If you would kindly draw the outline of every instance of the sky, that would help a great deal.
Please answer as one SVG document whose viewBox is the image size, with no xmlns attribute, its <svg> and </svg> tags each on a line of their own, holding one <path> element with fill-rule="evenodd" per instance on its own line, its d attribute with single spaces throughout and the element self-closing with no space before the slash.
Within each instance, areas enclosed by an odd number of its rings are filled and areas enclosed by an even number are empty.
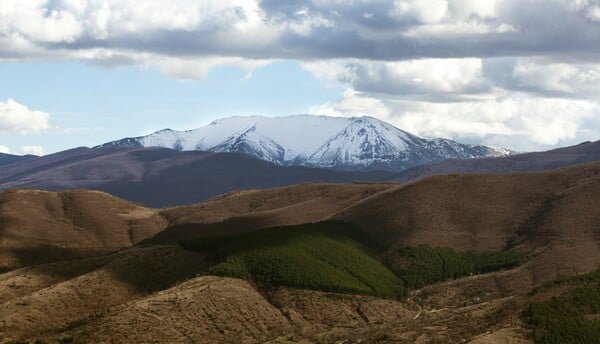
<svg viewBox="0 0 600 344">
<path fill-rule="evenodd" d="M 544 150 L 600 138 L 600 0 L 345 0 L 145 0 L 0 0 L 0 152 L 19 154 L 45 154 L 80 146 L 92 146 L 118 138 L 143 135 L 167 127 L 180 130 L 197 128 L 217 118 L 238 115 L 282 116 L 303 113 L 338 116 L 374 116 L 423 137 L 444 137 L 463 142 L 500 146 L 520 151 Z"/>
</svg>

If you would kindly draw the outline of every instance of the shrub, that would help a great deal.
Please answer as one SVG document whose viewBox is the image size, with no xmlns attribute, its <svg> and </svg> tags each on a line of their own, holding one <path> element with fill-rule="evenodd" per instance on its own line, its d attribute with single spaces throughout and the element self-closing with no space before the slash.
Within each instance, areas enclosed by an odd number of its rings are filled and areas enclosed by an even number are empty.
<svg viewBox="0 0 600 344">
<path fill-rule="evenodd" d="M 366 233 L 349 224 L 332 221 L 318 223 L 269 228 L 234 235 L 193 239 L 181 243 L 184 248 L 206 252 L 215 263 L 210 272 L 216 275 L 241 278 L 263 283 L 335 292 L 366 294 L 383 297 L 397 297 L 406 295 L 408 288 L 419 288 L 428 284 L 475 273 L 492 271 L 515 266 L 524 259 L 525 255 L 516 251 L 492 252 L 480 254 L 457 252 L 449 248 L 433 248 L 425 246 L 405 247 L 398 251 L 400 257 L 409 263 L 402 268 L 390 269 L 373 257 L 373 252 L 381 248 L 380 243 Z"/>
<path fill-rule="evenodd" d="M 426 285 L 450 279 L 454 279 L 472 274 L 485 273 L 514 267 L 523 262 L 527 255 L 513 250 L 501 252 L 486 252 L 478 254 L 470 252 L 458 252 L 450 248 L 436 247 L 431 247 L 423 245 L 406 247 L 397 250 L 400 258 L 406 261 L 400 268 L 393 268 L 394 272 L 403 280 L 405 286 L 412 289 L 420 288 Z"/>
<path fill-rule="evenodd" d="M 183 243 L 184 247 L 208 252 L 210 257 L 218 261 L 209 271 L 215 275 L 236 277 L 265 283 L 326 291 L 365 294 L 384 297 L 400 297 L 405 292 L 401 282 L 388 268 L 370 255 L 370 248 L 359 242 L 359 238 L 368 242 L 364 235 L 351 226 L 336 222 L 321 222 L 323 223 L 265 229 L 243 234 L 224 237 L 197 239 Z"/>
<path fill-rule="evenodd" d="M 592 273 L 574 277 L 564 278 L 544 284 L 542 288 L 537 288 L 536 293 L 567 284 L 575 287 L 558 296 L 544 302 L 532 302 L 527 313 L 529 321 L 534 326 L 534 339 L 536 343 L 552 344 L 557 343 L 600 343 L 600 321 L 597 317 L 600 312 L 600 269 Z M 585 317 L 591 315 L 596 317 Z"/>
</svg>

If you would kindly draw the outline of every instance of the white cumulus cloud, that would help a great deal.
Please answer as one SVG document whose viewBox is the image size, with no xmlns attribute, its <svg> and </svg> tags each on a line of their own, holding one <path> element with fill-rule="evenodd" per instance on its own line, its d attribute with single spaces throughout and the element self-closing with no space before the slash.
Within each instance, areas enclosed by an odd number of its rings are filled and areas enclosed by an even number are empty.
<svg viewBox="0 0 600 344">
<path fill-rule="evenodd" d="M 40 156 L 44 155 L 45 151 L 43 147 L 38 145 L 34 145 L 30 146 L 24 146 L 20 147 L 20 152 L 25 155 L 29 154 L 33 155 Z"/>
<path fill-rule="evenodd" d="M 144 1 L 122 0 L 0 0 L 0 61 L 77 60 L 103 66 L 133 65 L 156 68 L 170 77 L 184 80 L 204 78 L 215 66 L 236 66 L 249 72 L 272 61 L 283 60 L 299 61 L 318 77 L 345 89 L 339 100 L 315 105 L 310 111 L 334 115 L 367 114 L 390 120 L 417 134 L 476 139 L 491 143 L 504 143 L 512 148 L 532 148 L 571 142 L 600 131 L 598 96 L 600 88 L 600 5 L 597 0 L 375 0 L 369 1 L 301 0 L 288 1 L 272 0 L 164 0 Z M 0 104 L 0 132 L 23 133 L 48 129 L 49 115 L 9 100 Z"/>
<path fill-rule="evenodd" d="M 448 13 L 448 2 L 445 0 L 433 0 L 429 1 L 411 0 L 395 0 L 392 11 L 390 12 L 391 16 L 402 20 L 405 19 L 415 20 L 420 23 L 425 23 L 427 24 L 440 22 Z"/>
<path fill-rule="evenodd" d="M 344 91 L 340 101 L 327 103 L 309 108 L 309 112 L 315 114 L 333 116 L 373 116 L 382 119 L 387 119 L 390 114 L 390 109 L 380 100 L 376 98 L 361 95 L 361 94 L 351 89 L 348 89 Z"/>
<path fill-rule="evenodd" d="M 9 98 L 6 102 L 0 102 L 0 132 L 19 133 L 25 133 L 42 131 L 49 128 L 49 122 L 50 114 L 41 111 L 31 110 L 26 106 L 21 104 Z"/>
<path fill-rule="evenodd" d="M 587 126 L 590 121 L 600 117 L 600 106 L 596 103 L 584 100 L 528 97 L 522 94 L 515 93 L 503 98 L 482 101 L 432 102 L 391 97 L 379 99 L 375 96 L 348 89 L 337 102 L 332 102 L 312 107 L 309 112 L 316 114 L 349 115 L 372 115 L 390 122 L 407 131 L 426 137 L 442 137 L 507 147 L 523 151 L 532 150 L 590 139 L 597 139 Z"/>
<path fill-rule="evenodd" d="M 77 18 L 75 14 L 63 8 L 49 8 L 47 1 L 42 1 L 36 0 L 32 1 L 2 0 L 0 3 L 0 32 L 13 34 L 17 37 L 24 37 L 35 42 L 48 42 L 52 43 L 63 42 L 72 42 L 78 38 L 83 30 L 81 21 Z"/>
<path fill-rule="evenodd" d="M 349 63 L 344 74 L 340 75 L 339 80 L 347 82 L 352 85 L 354 89 L 365 92 L 394 94 L 415 95 L 465 94 L 487 92 L 491 87 L 485 79 L 482 72 L 482 60 L 477 58 L 465 58 L 463 59 L 425 59 L 405 61 L 385 62 L 378 62 L 364 61 Z"/>
<path fill-rule="evenodd" d="M 539 92 L 552 92 L 565 93 L 573 97 L 588 97 L 595 100 L 600 91 L 600 64 L 575 64 L 550 62 L 527 58 L 519 58 L 512 73 L 515 86 L 519 86 Z"/>
<path fill-rule="evenodd" d="M 3 145 L 0 145 L 0 153 L 10 154 L 8 153 L 10 153 L 10 149 L 7 147 Z"/>
</svg>

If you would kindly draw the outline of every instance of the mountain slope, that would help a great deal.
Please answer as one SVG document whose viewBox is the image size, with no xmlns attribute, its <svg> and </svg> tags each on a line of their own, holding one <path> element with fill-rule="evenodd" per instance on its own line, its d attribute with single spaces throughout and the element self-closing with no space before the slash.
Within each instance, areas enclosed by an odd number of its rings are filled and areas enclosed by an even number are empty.
<svg viewBox="0 0 600 344">
<path fill-rule="evenodd" d="M 9 268 L 82 256 L 97 255 L 133 245 L 155 234 L 166 226 L 167 222 L 155 211 L 125 201 L 105 193 L 81 190 L 56 193 L 36 190 L 10 190 L 0 192 L 0 270 Z"/>
<path fill-rule="evenodd" d="M 460 158 L 465 159 L 494 156 L 502 156 L 512 153 L 507 150 L 483 146 L 468 145 L 441 139 L 427 140 L 408 133 L 380 120 L 370 117 L 351 118 L 303 115 L 282 117 L 233 117 L 217 120 L 202 128 L 182 132 L 166 129 L 141 137 L 123 139 L 103 144 L 99 147 L 126 147 L 130 148 L 151 147 L 163 147 L 178 150 L 195 150 L 221 152 L 238 152 L 280 165 L 285 165 L 353 169 L 386 169 L 401 170 L 414 166 L 450 158 Z"/>
<path fill-rule="evenodd" d="M 25 155 L 21 156 L 15 155 L 10 154 L 0 153 L 0 166 L 6 165 L 31 159 L 36 158 L 36 156 L 30 155 Z"/>
<path fill-rule="evenodd" d="M 229 230 L 213 226 L 232 218 L 241 218 L 244 223 L 236 232 L 264 226 L 297 224 L 320 221 L 357 202 L 393 186 L 389 184 L 302 184 L 284 188 L 235 192 L 217 197 L 203 203 L 188 206 L 162 209 L 145 208 L 102 192 L 81 190 L 56 192 L 24 189 L 0 191 L 0 272 L 7 269 L 77 257 L 103 254 L 139 243 L 152 238 L 152 244 L 178 243 L 178 237 L 185 238 L 199 234 L 225 234 Z M 164 235 L 155 235 L 167 228 Z M 252 217 L 259 221 L 252 222 Z"/>
<path fill-rule="evenodd" d="M 600 141 L 586 142 L 577 145 L 555 149 L 547 151 L 518 154 L 502 157 L 473 159 L 469 160 L 462 159 L 446 160 L 412 168 L 402 172 L 392 177 L 392 181 L 405 182 L 412 181 L 430 176 L 449 174 L 476 173 L 500 173 L 531 172 L 549 170 L 579 164 L 597 161 L 600 161 Z"/>
<path fill-rule="evenodd" d="M 399 300 L 386 300 L 370 297 L 285 287 L 269 281 L 251 283 L 238 279 L 210 276 L 212 267 L 228 259 L 203 250 L 189 252 L 177 246 L 148 242 L 104 256 L 25 268 L 0 275 L 0 339 L 52 342 L 146 342 L 150 341 L 213 342 L 338 342 L 351 338 L 351 342 L 414 342 L 526 343 L 532 340 L 530 327 L 523 323 L 523 313 L 538 296 L 530 291 L 550 280 L 597 270 L 600 263 L 600 214 L 595 207 L 600 198 L 600 162 L 546 172 L 500 175 L 437 176 L 409 184 L 300 185 L 278 189 L 232 193 L 192 206 L 158 210 L 140 209 L 98 193 L 80 196 L 100 197 L 95 205 L 82 198 L 56 205 L 53 198 L 66 199 L 64 194 L 10 191 L 11 216 L 0 220 L 7 238 L 18 236 L 26 242 L 42 238 L 54 228 L 36 226 L 51 220 L 55 230 L 69 221 L 80 223 L 81 237 L 86 237 L 108 219 L 116 223 L 104 233 L 129 245 L 134 241 L 120 239 L 129 222 L 115 221 L 121 216 L 114 210 L 125 209 L 131 216 L 142 210 L 166 222 L 159 236 L 185 224 L 189 225 L 188 239 L 215 237 L 207 225 L 220 224 L 219 233 L 261 234 L 252 229 L 294 222 L 300 215 L 305 223 L 331 218 L 352 224 L 365 235 L 351 235 L 362 244 L 379 239 L 363 251 L 393 271 L 415 263 L 402 255 L 402 249 L 421 245 L 449 247 L 466 254 L 513 249 L 528 255 L 528 259 L 520 265 L 489 273 L 477 269 L 470 275 L 424 287 Z M 256 242 L 241 239 L 234 242 L 250 246 L 252 252 L 240 251 L 244 262 L 266 246 L 262 236 Z M 580 315 L 591 321 L 597 321 L 597 311 Z M 280 242 L 288 255 L 288 244 L 301 243 L 290 237 L 290 242 Z M 284 259 L 277 261 L 283 271 L 300 272 L 288 269 Z M 439 261 L 440 268 L 451 273 L 444 261 Z M 35 220 L 39 222 L 20 227 L 14 225 Z M 302 246 L 303 251 L 311 251 L 316 245 Z M 328 245 L 325 252 L 337 255 Z M 221 250 L 207 240 L 209 248 Z M 344 264 L 348 259 L 338 259 L 335 263 Z"/>
<path fill-rule="evenodd" d="M 453 173 L 495 173 L 540 171 L 600 160 L 600 141 L 543 152 L 530 153 L 494 158 L 470 159 L 453 159 L 412 168 L 400 173 L 356 171 L 348 172 L 293 166 L 281 166 L 250 157 L 246 154 L 187 151 L 182 152 L 163 148 L 131 148 L 109 147 L 91 149 L 83 147 L 2 166 L 0 170 L 0 189 L 27 187 L 54 190 L 85 188 L 103 190 L 123 198 L 155 207 L 196 203 L 226 192 L 247 189 L 260 189 L 284 186 L 307 182 L 351 182 L 355 180 L 409 182 L 433 175 Z M 349 151 L 353 151 L 352 144 L 359 146 L 367 141 L 357 136 L 356 142 L 344 145 L 342 140 L 332 139 L 329 144 L 317 150 L 321 154 L 313 159 L 320 161 L 328 161 L 329 166 L 344 164 L 352 160 Z M 254 145 L 257 133 L 255 129 L 248 131 L 234 144 L 238 149 L 259 150 L 279 161 L 287 155 L 269 141 L 258 146 Z M 391 141 L 393 137 L 377 145 L 381 156 L 385 155 L 387 147 L 402 144 L 419 148 L 419 137 L 411 141 L 407 135 L 404 141 Z M 452 145 L 451 141 L 437 140 L 437 145 Z M 346 156 L 347 151 L 350 158 L 346 160 L 335 160 L 340 155 Z M 324 118 L 337 124 L 337 118 Z M 350 127 L 360 131 L 360 125 Z M 412 156 L 404 156 L 410 160 Z"/>
<path fill-rule="evenodd" d="M 95 149 L 79 148 L 46 156 L 16 164 L 9 165 L 0 170 L 0 189 L 19 188 L 34 188 L 52 190 L 87 188 L 105 191 L 120 197 L 154 207 L 179 205 L 196 203 L 227 192 L 244 189 L 261 189 L 310 182 L 351 182 L 355 180 L 384 180 L 391 174 L 374 172 L 346 172 L 303 167 L 279 166 L 241 154 L 233 153 L 218 153 L 191 151 L 182 152 L 163 148 L 143 148 L 139 149 L 109 147 Z"/>
<path fill-rule="evenodd" d="M 515 248 L 535 253 L 535 259 L 526 264 L 511 277 L 506 279 L 506 288 L 528 288 L 561 275 L 572 275 L 596 270 L 600 263 L 600 212 L 591 205 L 597 203 L 600 192 L 600 163 L 592 163 L 547 172 L 494 175 L 435 176 L 380 193 L 343 210 L 333 217 L 338 220 L 352 223 L 369 230 L 384 242 L 399 247 L 422 244 L 451 247 L 458 250 L 480 252 L 488 250 L 502 250 Z"/>
</svg>

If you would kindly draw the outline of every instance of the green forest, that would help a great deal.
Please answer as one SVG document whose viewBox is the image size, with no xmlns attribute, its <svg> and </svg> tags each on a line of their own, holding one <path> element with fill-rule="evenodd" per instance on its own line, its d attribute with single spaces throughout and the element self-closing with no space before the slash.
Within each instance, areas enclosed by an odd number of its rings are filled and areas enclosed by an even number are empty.
<svg viewBox="0 0 600 344">
<path fill-rule="evenodd" d="M 319 223 L 269 228 L 228 236 L 202 238 L 181 242 L 186 249 L 207 252 L 210 260 L 215 262 L 209 273 L 221 276 L 235 277 L 271 285 L 280 285 L 333 292 L 365 294 L 389 298 L 397 298 L 406 295 L 409 290 L 419 288 L 426 285 L 475 273 L 494 271 L 515 266 L 525 259 L 525 255 L 515 251 L 478 253 L 458 252 L 449 248 L 435 248 L 422 245 L 397 249 L 403 268 L 397 268 L 398 264 L 384 264 L 374 257 L 383 249 L 366 233 L 346 223 L 328 221 Z"/>
<path fill-rule="evenodd" d="M 550 293 L 556 288 L 567 288 L 564 292 L 547 300 L 532 302 L 528 311 L 528 318 L 534 329 L 534 339 L 536 343 L 548 344 L 569 343 L 600 343 L 600 269 L 585 275 L 564 278 L 545 284 L 534 292 L 534 296 L 544 293 Z"/>
<path fill-rule="evenodd" d="M 436 247 L 431 247 L 424 245 L 410 246 L 398 249 L 398 253 L 404 260 L 401 268 L 395 268 L 394 271 L 403 281 L 406 287 L 412 289 L 417 289 L 427 285 L 446 280 L 453 279 L 474 274 L 485 273 L 505 269 L 512 268 L 522 263 L 527 257 L 525 254 L 514 250 L 499 252 L 485 252 L 477 254 L 470 252 L 459 252 L 450 248 Z"/>
<path fill-rule="evenodd" d="M 383 297 L 398 297 L 404 294 L 402 283 L 388 268 L 371 256 L 369 248 L 357 240 L 362 235 L 351 227 L 334 222 L 323 223 L 265 229 L 242 234 L 224 237 L 199 239 L 183 243 L 184 247 L 210 252 L 210 257 L 219 261 L 209 272 L 216 275 L 242 278 L 254 281 L 275 285 L 282 285 L 333 292 L 343 292 L 373 295 Z"/>
</svg>

